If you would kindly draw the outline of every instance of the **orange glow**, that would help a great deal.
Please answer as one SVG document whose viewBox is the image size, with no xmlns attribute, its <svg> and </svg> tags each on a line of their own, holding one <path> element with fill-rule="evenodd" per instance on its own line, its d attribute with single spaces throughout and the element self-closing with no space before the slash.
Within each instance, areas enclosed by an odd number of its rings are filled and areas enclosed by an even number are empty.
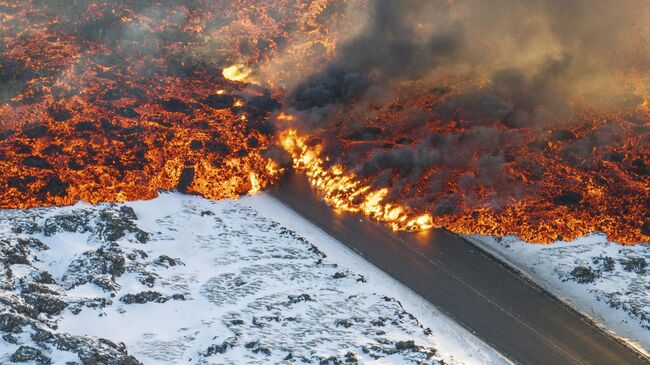
<svg viewBox="0 0 650 365">
<path fill-rule="evenodd" d="M 305 173 L 314 188 L 322 195 L 324 199 L 336 209 L 349 212 L 359 212 L 375 220 L 386 223 L 395 230 L 408 230 L 413 231 L 431 229 L 434 225 L 431 215 L 424 213 L 417 213 L 397 204 L 388 203 L 384 202 L 389 189 L 373 190 L 370 186 L 363 183 L 352 173 L 346 173 L 344 168 L 340 165 L 335 165 L 329 168 L 325 168 L 319 147 L 313 148 L 308 147 L 306 137 L 300 136 L 296 130 L 290 129 L 283 132 L 280 136 L 280 144 L 292 155 L 294 168 Z"/>
</svg>

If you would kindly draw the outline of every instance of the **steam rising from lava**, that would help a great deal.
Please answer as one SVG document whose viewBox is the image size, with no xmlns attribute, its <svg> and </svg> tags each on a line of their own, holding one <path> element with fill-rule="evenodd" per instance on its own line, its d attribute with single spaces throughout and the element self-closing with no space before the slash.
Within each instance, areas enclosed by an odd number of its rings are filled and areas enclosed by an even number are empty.
<svg viewBox="0 0 650 365">
<path fill-rule="evenodd" d="M 370 15 L 364 28 L 341 43 L 332 62 L 297 85 L 286 97 L 286 104 L 305 122 L 298 128 L 317 137 L 321 158 L 332 166 L 341 166 L 356 179 L 374 185 L 374 191 L 389 190 L 384 204 L 400 204 L 433 214 L 433 223 L 462 233 L 515 234 L 533 242 L 547 242 L 562 238 L 568 239 L 594 231 L 604 231 L 614 240 L 629 243 L 647 240 L 650 234 L 649 125 L 648 100 L 650 91 L 650 4 L 643 1 L 571 1 L 543 0 L 523 3 L 515 0 L 480 1 L 403 1 L 383 0 L 370 2 Z"/>
<path fill-rule="evenodd" d="M 209 2 L 201 0 L 129 1 L 0 0 L 0 170 L 0 207 L 17 207 L 150 198 L 160 189 L 176 189 L 217 199 L 236 196 L 270 186 L 288 165 L 305 172 L 325 200 L 339 208 L 366 214 L 397 229 L 424 229 L 438 225 L 462 233 L 515 234 L 536 243 L 601 231 L 623 244 L 650 240 L 650 5 L 647 1 L 473 0 L 247 0 Z"/>
</svg>

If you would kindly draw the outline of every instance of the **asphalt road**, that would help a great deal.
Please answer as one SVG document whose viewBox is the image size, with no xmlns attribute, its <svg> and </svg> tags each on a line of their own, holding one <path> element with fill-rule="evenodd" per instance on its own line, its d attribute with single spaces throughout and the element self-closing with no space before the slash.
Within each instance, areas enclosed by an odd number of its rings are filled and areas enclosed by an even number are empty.
<svg viewBox="0 0 650 365">
<path fill-rule="evenodd" d="M 286 178 L 271 194 L 286 205 L 429 301 L 443 312 L 479 337 L 515 363 L 552 365 L 561 364 L 650 364 L 648 360 L 592 325 L 588 320 L 532 283 L 520 277 L 516 272 L 461 237 L 445 230 L 435 230 L 425 233 L 398 233 L 359 216 L 335 211 L 319 200 L 303 176 L 293 175 Z"/>
</svg>

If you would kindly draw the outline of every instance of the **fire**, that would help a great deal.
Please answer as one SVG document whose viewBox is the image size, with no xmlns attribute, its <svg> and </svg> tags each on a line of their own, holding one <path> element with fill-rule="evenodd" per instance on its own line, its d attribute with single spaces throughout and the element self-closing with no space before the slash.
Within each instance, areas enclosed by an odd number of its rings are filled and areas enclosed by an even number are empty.
<svg viewBox="0 0 650 365">
<path fill-rule="evenodd" d="M 223 76 L 228 80 L 240 82 L 245 82 L 251 74 L 253 70 L 250 68 L 242 64 L 236 64 L 231 66 L 224 68 L 222 72 Z"/>
<path fill-rule="evenodd" d="M 310 148 L 307 143 L 307 137 L 299 135 L 295 129 L 289 129 L 280 134 L 280 144 L 292 155 L 294 168 L 305 173 L 313 187 L 321 194 L 325 201 L 331 204 L 334 208 L 349 212 L 361 213 L 375 220 L 386 223 L 395 230 L 424 230 L 432 228 L 434 224 L 431 215 L 424 213 L 416 213 L 398 204 L 386 203 L 385 199 L 388 193 L 388 189 L 373 190 L 370 185 L 365 184 L 352 173 L 346 173 L 342 165 L 334 165 L 328 168 L 324 166 L 324 161 L 321 156 L 320 147 Z"/>
<path fill-rule="evenodd" d="M 650 240 L 650 99 L 640 86 L 620 99 L 637 110 L 599 109 L 576 113 L 569 122 L 551 120 L 542 127 L 534 127 L 514 109 L 507 117 L 473 118 L 477 108 L 500 110 L 505 104 L 486 97 L 464 108 L 457 103 L 444 103 L 472 88 L 477 92 L 491 86 L 485 79 L 475 85 L 461 77 L 435 76 L 436 81 L 399 79 L 380 91 L 369 88 L 382 101 L 365 104 L 347 94 L 369 86 L 356 74 L 334 74 L 327 87 L 346 86 L 337 92 L 323 94 L 321 87 L 307 88 L 307 95 L 325 103 L 330 114 L 318 126 L 299 133 L 295 126 L 321 113 L 281 104 L 296 85 L 334 60 L 344 32 L 355 24 L 354 12 L 365 8 L 366 0 L 357 8 L 346 9 L 346 1 L 317 0 L 308 2 L 243 0 L 220 2 L 193 1 L 149 4 L 109 0 L 63 10 L 50 1 L 0 1 L 0 62 L 0 171 L 0 208 L 21 208 L 89 202 L 118 201 L 153 198 L 161 190 L 177 190 L 214 199 L 232 198 L 261 191 L 277 181 L 289 166 L 281 150 L 288 152 L 294 169 L 305 174 L 324 200 L 339 210 L 364 214 L 397 230 L 418 231 L 440 226 L 464 234 L 517 235 L 530 242 L 551 242 L 604 231 L 610 239 L 627 245 Z M 382 63 L 368 66 L 368 80 L 378 73 Z M 418 24 L 416 35 L 428 32 L 427 24 Z M 367 46 L 382 47 L 384 42 L 361 42 Z M 643 85 L 641 74 L 629 85 Z M 390 70 L 399 74 L 410 70 Z"/>
<path fill-rule="evenodd" d="M 248 190 L 248 195 L 252 195 L 256 193 L 261 190 L 262 187 L 260 182 L 255 172 L 250 172 L 249 174 L 249 178 L 251 187 L 249 191 Z"/>
</svg>

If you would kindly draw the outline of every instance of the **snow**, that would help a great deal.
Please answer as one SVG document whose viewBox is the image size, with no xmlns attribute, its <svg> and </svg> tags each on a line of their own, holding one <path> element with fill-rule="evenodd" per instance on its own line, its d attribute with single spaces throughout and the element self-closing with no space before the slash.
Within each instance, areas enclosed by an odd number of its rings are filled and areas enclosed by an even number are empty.
<svg viewBox="0 0 650 365">
<path fill-rule="evenodd" d="M 46 284 L 69 305 L 59 314 L 40 314 L 39 318 L 56 333 L 103 338 L 126 345 L 129 354 L 146 364 L 258 364 L 351 361 L 355 359 L 364 364 L 448 363 L 453 364 L 507 364 L 499 354 L 441 313 L 426 301 L 269 196 L 263 193 L 237 200 L 212 201 L 176 193 L 165 193 L 156 199 L 115 205 L 105 204 L 94 206 L 82 203 L 69 207 L 0 212 L 0 237 L 9 239 L 36 238 L 50 248 L 31 251 L 28 265 L 10 264 L 13 283 L 5 284 L 18 296 L 22 283 L 47 271 L 58 284 Z M 42 227 L 65 215 L 84 218 L 88 223 L 76 223 L 48 235 L 42 232 L 16 233 L 10 229 L 18 222 L 33 221 Z M 56 363 L 78 359 L 77 355 L 50 347 L 41 349 Z M 18 346 L 0 339 L 0 362 L 6 361 Z M 106 240 L 108 230 L 116 226 L 124 231 L 115 242 Z M 28 329 L 20 335 L 18 343 L 37 347 L 44 344 L 31 343 Z M 123 207 L 132 207 L 137 219 L 131 221 Z M 144 243 L 135 237 L 142 232 L 148 233 L 150 239 Z M 115 221 L 104 221 L 106 215 Z"/>
<path fill-rule="evenodd" d="M 475 235 L 467 236 L 472 242 L 519 270 L 536 283 L 591 319 L 602 328 L 645 354 L 650 354 L 650 267 L 643 267 L 643 261 L 650 265 L 650 244 L 640 244 L 633 246 L 624 246 L 608 241 L 605 235 L 595 234 L 568 242 L 558 242 L 548 245 L 537 245 L 526 243 L 514 237 L 497 238 Z"/>
</svg>

